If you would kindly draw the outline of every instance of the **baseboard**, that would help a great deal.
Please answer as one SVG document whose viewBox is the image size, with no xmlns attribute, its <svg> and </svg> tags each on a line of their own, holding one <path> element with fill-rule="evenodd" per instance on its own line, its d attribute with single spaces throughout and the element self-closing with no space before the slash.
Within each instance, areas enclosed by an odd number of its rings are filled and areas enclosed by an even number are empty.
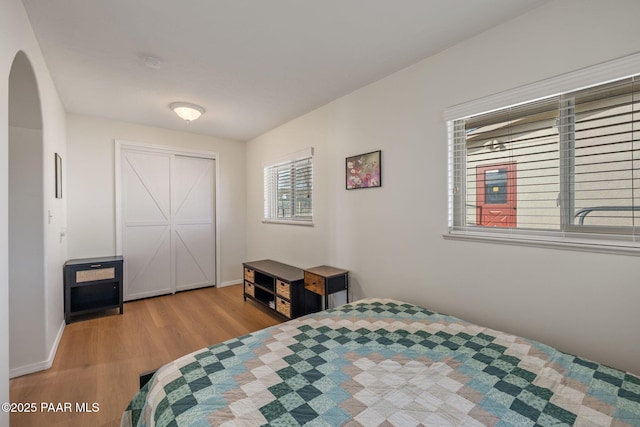
<svg viewBox="0 0 640 427">
<path fill-rule="evenodd" d="M 224 287 L 233 285 L 242 284 L 243 282 L 242 278 L 237 280 L 234 280 L 223 282 L 216 287 Z"/>
<path fill-rule="evenodd" d="M 44 361 L 16 368 L 10 370 L 9 375 L 10 378 L 13 378 L 48 369 L 52 366 L 60 341 L 62 337 L 65 326 L 65 321 L 63 320 L 60 327 L 50 352 L 48 358 Z"/>
</svg>

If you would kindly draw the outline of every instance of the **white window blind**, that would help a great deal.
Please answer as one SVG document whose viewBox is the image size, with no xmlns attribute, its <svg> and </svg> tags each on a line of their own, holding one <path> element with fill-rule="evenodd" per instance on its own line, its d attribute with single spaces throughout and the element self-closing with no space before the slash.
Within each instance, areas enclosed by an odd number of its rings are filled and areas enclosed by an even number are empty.
<svg viewBox="0 0 640 427">
<path fill-rule="evenodd" d="M 538 237 L 561 239 L 581 239 L 637 242 L 640 231 L 640 80 L 635 76 L 506 108 L 449 121 L 450 156 L 449 209 L 449 228 L 452 233 L 489 233 L 527 238 Z"/>
<path fill-rule="evenodd" d="M 289 222 L 308 224 L 312 223 L 313 201 L 313 148 L 292 154 L 283 158 L 264 164 L 264 221 Z"/>
</svg>

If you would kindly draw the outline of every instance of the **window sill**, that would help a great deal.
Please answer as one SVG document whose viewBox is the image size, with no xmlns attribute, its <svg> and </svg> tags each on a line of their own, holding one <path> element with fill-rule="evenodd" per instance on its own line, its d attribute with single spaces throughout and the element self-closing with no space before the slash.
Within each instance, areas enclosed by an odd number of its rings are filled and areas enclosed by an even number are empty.
<svg viewBox="0 0 640 427">
<path fill-rule="evenodd" d="M 472 241 L 476 242 L 500 244 L 566 250 L 621 255 L 640 256 L 640 242 L 587 239 L 561 239 L 550 237 L 539 236 L 515 235 L 510 236 L 476 232 L 460 232 L 452 231 L 443 235 L 444 240 Z"/>
<path fill-rule="evenodd" d="M 278 224 L 282 224 L 293 225 L 302 226 L 313 227 L 314 225 L 312 221 L 306 221 L 284 220 L 268 219 L 264 219 L 263 218 L 262 223 Z"/>
</svg>

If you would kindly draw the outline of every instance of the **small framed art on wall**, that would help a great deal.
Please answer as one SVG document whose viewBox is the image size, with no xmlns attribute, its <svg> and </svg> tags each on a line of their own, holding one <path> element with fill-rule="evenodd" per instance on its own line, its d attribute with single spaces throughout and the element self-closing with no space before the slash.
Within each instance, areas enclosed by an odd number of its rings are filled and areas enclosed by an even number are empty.
<svg viewBox="0 0 640 427">
<path fill-rule="evenodd" d="M 363 188 L 381 187 L 381 150 L 371 152 L 349 157 L 347 157 L 345 162 L 346 170 L 346 189 L 349 190 Z"/>
</svg>

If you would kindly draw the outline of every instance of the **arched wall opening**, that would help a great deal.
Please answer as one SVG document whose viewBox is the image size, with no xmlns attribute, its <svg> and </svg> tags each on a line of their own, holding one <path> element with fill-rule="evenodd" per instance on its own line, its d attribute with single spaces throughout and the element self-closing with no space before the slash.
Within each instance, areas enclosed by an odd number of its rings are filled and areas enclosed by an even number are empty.
<svg viewBox="0 0 640 427">
<path fill-rule="evenodd" d="M 41 105 L 37 83 L 33 69 L 29 60 L 23 52 L 18 52 L 14 59 L 9 77 L 8 135 L 9 161 L 8 173 L 9 181 L 9 254 L 8 258 L 9 284 L 9 356 L 10 371 L 19 366 L 25 366 L 39 362 L 42 358 L 46 341 L 46 330 L 44 321 L 45 305 L 44 218 L 43 159 L 43 130 Z"/>
</svg>

